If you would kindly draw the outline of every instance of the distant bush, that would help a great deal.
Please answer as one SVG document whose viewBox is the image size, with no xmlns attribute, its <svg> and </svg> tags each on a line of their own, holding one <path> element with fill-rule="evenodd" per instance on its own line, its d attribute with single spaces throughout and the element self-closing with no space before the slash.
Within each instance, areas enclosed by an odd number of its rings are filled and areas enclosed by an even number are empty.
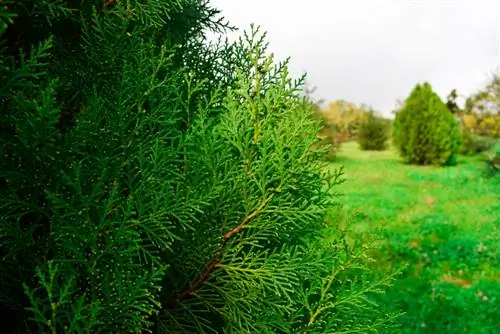
<svg viewBox="0 0 500 334">
<path fill-rule="evenodd" d="M 462 133 L 462 143 L 460 153 L 468 155 L 469 154 L 475 154 L 485 152 L 492 148 L 497 141 L 496 139 L 489 137 L 475 135 L 468 130 L 463 128 Z"/>
<path fill-rule="evenodd" d="M 492 148 L 487 151 L 485 155 L 486 157 L 487 166 L 490 172 L 497 175 L 500 170 L 500 141 L 497 141 L 492 147 Z"/>
<path fill-rule="evenodd" d="M 376 115 L 374 111 L 369 111 L 360 126 L 358 138 L 358 142 L 362 150 L 384 150 L 387 148 L 387 144 L 389 137 L 389 127 L 390 123 L 382 117 Z"/>
<path fill-rule="evenodd" d="M 340 147 L 340 143 L 337 137 L 337 131 L 334 125 L 329 123 L 324 114 L 320 111 L 313 112 L 313 117 L 318 120 L 321 127 L 321 129 L 318 134 L 319 140 L 316 146 L 321 148 L 326 149 L 326 153 L 323 159 L 330 161 L 334 160 Z"/>
<path fill-rule="evenodd" d="M 460 143 L 460 132 L 458 123 L 455 117 L 449 110 L 436 93 L 432 89 L 431 85 L 426 82 L 422 84 L 417 84 L 406 100 L 403 108 L 397 113 L 395 118 L 393 135 L 394 143 L 400 154 L 408 163 L 424 165 L 432 164 L 435 165 L 452 165 L 456 163 L 456 155 L 459 149 Z"/>
</svg>

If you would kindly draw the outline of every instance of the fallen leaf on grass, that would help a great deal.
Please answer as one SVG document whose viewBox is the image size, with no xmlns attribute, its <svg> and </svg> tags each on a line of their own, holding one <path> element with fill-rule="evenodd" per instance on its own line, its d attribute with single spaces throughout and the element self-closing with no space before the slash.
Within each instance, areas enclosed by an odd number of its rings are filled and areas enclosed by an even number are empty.
<svg viewBox="0 0 500 334">
<path fill-rule="evenodd" d="M 407 245 L 411 248 L 418 249 L 420 248 L 420 244 L 416 241 L 412 241 Z"/>
<path fill-rule="evenodd" d="M 452 275 L 447 274 L 442 277 L 442 280 L 451 284 L 456 285 L 454 286 L 459 286 L 463 288 L 470 288 L 472 285 L 472 283 L 468 280 L 461 278 L 457 277 L 453 277 Z"/>
</svg>

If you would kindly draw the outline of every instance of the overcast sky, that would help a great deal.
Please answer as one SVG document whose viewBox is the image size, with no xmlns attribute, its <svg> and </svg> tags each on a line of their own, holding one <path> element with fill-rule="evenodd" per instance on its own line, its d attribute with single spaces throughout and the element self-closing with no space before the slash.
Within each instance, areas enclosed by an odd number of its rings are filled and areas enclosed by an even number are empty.
<svg viewBox="0 0 500 334">
<path fill-rule="evenodd" d="M 295 73 L 307 72 L 309 82 L 318 88 L 314 97 L 330 100 L 341 98 L 357 103 L 369 104 L 388 116 L 399 98 L 404 99 L 417 82 L 429 81 L 436 91 L 443 99 L 454 87 L 462 94 L 469 94 L 482 86 L 492 72 L 500 67 L 500 0 L 211 0 L 212 6 L 222 10 L 222 14 L 233 25 L 247 31 L 252 23 L 259 25 L 267 32 L 271 51 L 280 59 L 291 56 L 291 70 Z"/>
</svg>

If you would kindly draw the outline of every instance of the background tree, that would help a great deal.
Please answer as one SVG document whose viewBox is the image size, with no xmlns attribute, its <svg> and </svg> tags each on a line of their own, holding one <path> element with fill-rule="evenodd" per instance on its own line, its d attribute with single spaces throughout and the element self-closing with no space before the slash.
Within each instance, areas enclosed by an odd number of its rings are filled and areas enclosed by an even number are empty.
<svg viewBox="0 0 500 334">
<path fill-rule="evenodd" d="M 448 94 L 447 98 L 446 105 L 450 111 L 454 114 L 456 114 L 460 112 L 461 111 L 457 103 L 458 94 L 455 88 Z"/>
<path fill-rule="evenodd" d="M 401 156 L 409 163 L 422 164 L 429 164 L 448 165 L 456 163 L 456 157 L 460 144 L 460 132 L 458 123 L 454 116 L 433 90 L 430 84 L 426 82 L 422 84 L 417 84 L 408 97 L 405 102 L 405 106 L 397 113 L 394 123 L 393 139 L 395 144 L 398 149 Z"/>
<path fill-rule="evenodd" d="M 387 148 L 388 140 L 390 136 L 390 122 L 386 119 L 381 116 L 376 114 L 375 110 L 370 110 L 367 114 L 364 120 L 361 124 L 359 131 L 358 138 L 358 142 L 362 150 L 384 150 Z"/>
<path fill-rule="evenodd" d="M 496 114 L 500 112 L 500 73 L 493 73 L 484 88 L 471 95 L 466 101 L 466 112 L 474 112 L 480 114 Z"/>
<path fill-rule="evenodd" d="M 404 107 L 405 103 L 405 101 L 401 99 L 396 99 L 396 102 L 392 113 L 394 114 L 394 115 Z"/>
<path fill-rule="evenodd" d="M 364 105 L 359 105 L 340 99 L 331 102 L 322 110 L 326 119 L 326 122 L 334 128 L 337 134 L 338 140 L 342 141 L 355 139 L 357 136 L 361 122 L 362 122 L 369 107 Z"/>
<path fill-rule="evenodd" d="M 485 136 L 496 138 L 500 138 L 500 73 L 494 73 L 489 80 L 485 87 L 477 92 L 471 95 L 466 101 L 464 113 L 464 124 L 467 130 L 476 135 Z"/>
</svg>

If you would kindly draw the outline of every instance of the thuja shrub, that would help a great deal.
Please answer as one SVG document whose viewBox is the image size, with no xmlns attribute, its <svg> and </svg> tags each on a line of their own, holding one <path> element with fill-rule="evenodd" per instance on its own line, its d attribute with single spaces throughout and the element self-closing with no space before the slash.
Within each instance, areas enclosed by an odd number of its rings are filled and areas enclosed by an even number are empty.
<svg viewBox="0 0 500 334">
<path fill-rule="evenodd" d="M 389 121 L 378 115 L 373 111 L 369 111 L 364 119 L 360 125 L 358 136 L 358 141 L 359 145 L 362 150 L 379 150 L 379 151 L 387 149 L 387 146 L 390 135 L 389 128 L 390 124 Z"/>
<path fill-rule="evenodd" d="M 392 277 L 372 277 L 367 270 L 367 249 L 349 244 L 335 225 L 327 225 L 325 217 L 337 201 L 334 188 L 341 182 L 342 170 L 327 173 L 322 161 L 325 151 L 317 147 L 320 125 L 312 116 L 311 102 L 302 97 L 303 78 L 290 78 L 287 62 L 277 62 L 266 51 L 265 35 L 254 29 L 235 43 L 206 44 L 202 35 L 208 29 L 223 32 L 226 26 L 206 1 L 137 1 L 97 1 L 75 2 L 47 1 L 4 1 L 0 9 L 1 28 L 0 79 L 1 118 L 0 205 L 0 301 L 3 330 L 15 332 L 58 333 L 193 333 L 197 332 L 310 333 L 390 330 L 393 317 L 373 302 L 372 294 L 384 291 Z"/>
<path fill-rule="evenodd" d="M 405 102 L 405 106 L 397 113 L 394 121 L 393 136 L 393 141 L 400 154 L 408 163 L 425 165 L 429 164 L 438 165 L 452 165 L 456 163 L 456 158 L 460 145 L 461 134 L 459 125 L 453 114 L 448 110 L 446 106 L 432 89 L 431 85 L 426 82 L 422 84 L 417 84 L 408 97 Z"/>
</svg>

